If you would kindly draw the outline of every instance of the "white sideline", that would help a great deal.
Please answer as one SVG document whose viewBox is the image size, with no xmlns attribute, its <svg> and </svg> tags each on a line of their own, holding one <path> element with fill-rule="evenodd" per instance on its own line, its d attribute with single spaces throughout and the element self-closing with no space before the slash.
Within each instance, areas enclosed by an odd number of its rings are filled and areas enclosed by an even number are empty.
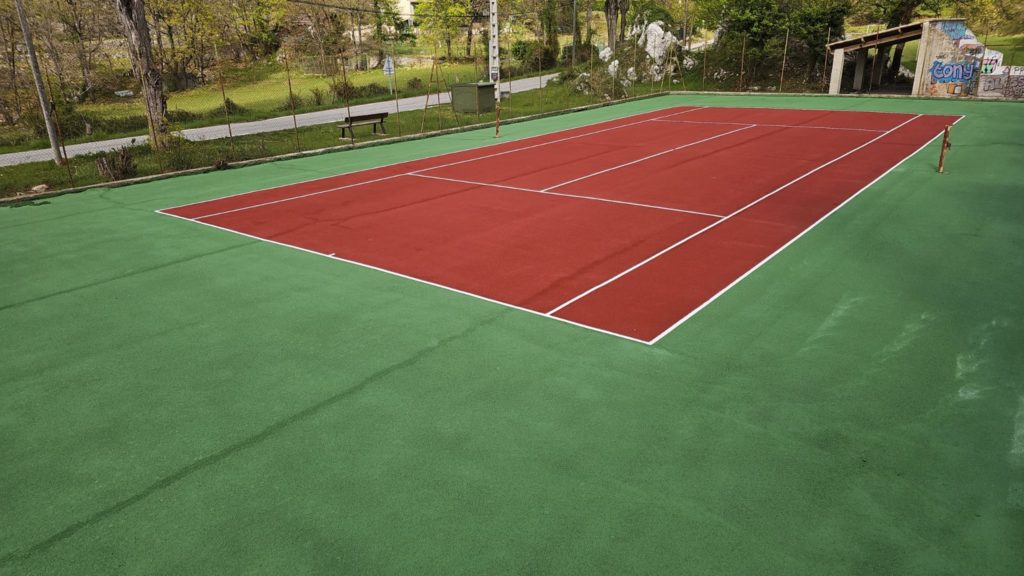
<svg viewBox="0 0 1024 576">
<path fill-rule="evenodd" d="M 663 118 L 655 118 L 650 121 L 656 122 L 669 123 L 692 124 L 727 125 L 748 125 L 762 127 L 797 128 L 816 129 L 846 131 L 856 131 L 880 133 L 885 132 L 885 130 L 877 129 L 834 127 L 809 125 L 788 125 L 782 124 L 760 123 L 727 122 L 723 121 L 700 121 L 678 120 L 671 120 Z"/>
<path fill-rule="evenodd" d="M 526 136 L 520 138 L 496 142 L 464 150 L 459 150 L 399 161 L 391 163 L 324 176 L 317 177 L 257 190 L 252 190 L 230 194 L 216 198 L 187 203 L 161 209 L 156 211 L 160 213 L 165 210 L 172 210 L 211 202 L 258 192 L 262 192 L 304 184 L 377 169 L 395 166 L 402 164 L 443 157 L 473 150 L 479 150 L 569 131 L 588 126 L 584 125 L 560 130 L 545 134 Z M 597 126 L 656 112 L 658 110 L 650 110 L 592 124 L 588 125 Z M 701 106 L 664 116 L 668 117 L 678 114 L 706 108 L 706 106 Z M 647 119 L 629 124 L 632 125 L 651 120 Z M 615 126 L 620 127 L 625 125 Z"/>
<path fill-rule="evenodd" d="M 676 248 L 681 245 L 728 220 L 803 179 L 875 142 L 922 116 L 918 114 L 889 130 L 825 163 L 818 166 L 734 211 L 728 215 L 693 233 L 612 277 L 598 284 L 547 312 L 549 316 L 554 314 L 575 302 L 634 271 Z"/>
<path fill-rule="evenodd" d="M 667 118 L 676 115 L 684 114 L 707 108 L 705 107 L 696 107 L 668 115 L 651 118 L 599 130 L 540 143 L 506 151 L 499 152 L 475 158 L 462 160 L 423 169 L 411 172 L 410 174 L 416 174 L 422 172 L 434 170 L 504 155 L 518 152 L 583 137 L 601 133 L 620 128 L 628 127 L 648 122 L 662 118 Z"/>
<path fill-rule="evenodd" d="M 383 268 L 336 256 L 335 253 L 326 254 L 297 246 L 245 233 L 240 231 L 193 219 L 168 213 L 161 213 L 167 216 L 199 224 L 252 239 L 287 248 L 293 249 L 310 254 L 323 257 L 420 283 L 506 307 L 548 319 L 552 318 L 571 325 L 607 335 L 614 336 L 642 344 L 651 345 L 647 341 L 562 318 L 548 316 L 544 313 L 497 300 L 448 286 Z"/>
<path fill-rule="evenodd" d="M 543 189 L 544 193 L 545 192 L 613 171 L 622 168 L 683 149 L 736 133 L 754 127 L 754 125 L 745 125 L 745 126 L 720 134 L 708 137 L 703 139 L 649 155 L 635 160 L 611 167 L 589 174 Z"/>
<path fill-rule="evenodd" d="M 716 300 L 726 292 L 755 271 L 764 265 L 823 221 L 894 170 L 908 160 L 916 155 L 942 135 L 941 131 L 917 149 L 902 159 L 824 215 L 794 237 L 727 285 L 711 297 L 649 341 L 652 346 L 692 317 Z M 965 117 L 961 116 L 952 124 L 954 125 Z"/>
<path fill-rule="evenodd" d="M 582 195 L 554 192 L 549 189 L 540 190 L 494 183 L 479 182 L 417 173 L 409 173 L 408 176 L 432 179 L 485 187 L 492 187 L 539 194 L 596 201 L 601 202 L 667 211 L 718 218 L 723 218 L 724 216 L 710 213 L 662 206 L 639 203 Z"/>
</svg>

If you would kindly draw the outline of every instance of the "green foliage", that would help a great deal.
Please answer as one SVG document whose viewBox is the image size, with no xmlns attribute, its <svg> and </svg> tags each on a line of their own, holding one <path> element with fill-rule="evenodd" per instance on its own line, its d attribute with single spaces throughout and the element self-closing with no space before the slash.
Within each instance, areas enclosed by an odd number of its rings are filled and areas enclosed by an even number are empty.
<svg viewBox="0 0 1024 576">
<path fill-rule="evenodd" d="M 132 178 L 138 175 L 137 166 L 134 157 L 132 148 L 127 146 L 123 146 L 119 149 L 114 151 L 99 154 L 96 158 L 97 171 L 104 180 L 109 181 L 114 181 Z M 134 145 L 134 138 L 131 143 Z"/>
<path fill-rule="evenodd" d="M 421 28 L 427 37 L 435 43 L 443 45 L 446 49 L 446 53 L 449 57 L 453 56 L 452 47 L 453 40 L 459 33 L 461 27 L 469 23 L 470 5 L 468 0 L 422 0 L 417 6 L 416 11 Z"/>
</svg>

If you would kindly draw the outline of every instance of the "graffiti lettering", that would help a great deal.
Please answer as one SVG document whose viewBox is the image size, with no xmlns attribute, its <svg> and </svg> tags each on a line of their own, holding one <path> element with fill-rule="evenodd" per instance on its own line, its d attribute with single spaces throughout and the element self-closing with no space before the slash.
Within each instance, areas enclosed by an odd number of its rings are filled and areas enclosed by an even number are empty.
<svg viewBox="0 0 1024 576">
<path fill-rule="evenodd" d="M 938 60 L 934 60 L 930 72 L 933 82 L 940 83 L 958 82 L 972 79 L 975 71 L 975 63 L 971 62 L 952 62 L 944 63 Z"/>
<path fill-rule="evenodd" d="M 938 23 L 938 28 L 944 32 L 949 38 L 955 41 L 964 38 L 967 34 L 967 29 L 965 23 L 962 21 L 943 21 Z"/>
</svg>

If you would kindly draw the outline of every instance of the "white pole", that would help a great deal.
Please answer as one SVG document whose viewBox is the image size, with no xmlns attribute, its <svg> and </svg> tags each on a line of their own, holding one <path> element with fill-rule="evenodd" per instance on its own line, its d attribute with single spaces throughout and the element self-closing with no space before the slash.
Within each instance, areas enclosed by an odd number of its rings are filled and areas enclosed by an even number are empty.
<svg viewBox="0 0 1024 576">
<path fill-rule="evenodd" d="M 489 0 L 490 11 L 489 58 L 489 70 L 490 80 L 494 83 L 495 99 L 496 102 L 500 101 L 500 66 L 499 43 L 498 14 L 497 0 Z"/>
<path fill-rule="evenodd" d="M 17 10 L 29 60 L 44 122 L 55 161 L 58 165 L 63 163 L 57 135 L 51 112 L 50 105 L 46 92 L 36 54 L 32 36 L 24 6 L 20 0 L 15 0 L 15 5 Z"/>
</svg>

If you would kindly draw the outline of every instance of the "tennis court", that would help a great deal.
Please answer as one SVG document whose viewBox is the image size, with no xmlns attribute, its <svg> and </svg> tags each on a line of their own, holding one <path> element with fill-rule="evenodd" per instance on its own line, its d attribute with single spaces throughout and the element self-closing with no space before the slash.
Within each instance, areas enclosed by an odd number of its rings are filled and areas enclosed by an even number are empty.
<svg viewBox="0 0 1024 576">
<path fill-rule="evenodd" d="M 148 574 L 459 574 L 960 575 L 1018 576 L 1023 572 L 1024 510 L 1024 208 L 1024 105 L 998 102 L 814 96 L 677 94 L 638 100 L 502 126 L 501 137 L 477 130 L 46 198 L 0 207 L 0 576 Z M 936 172 L 942 128 L 954 122 L 945 173 Z"/>
<path fill-rule="evenodd" d="M 929 142 L 960 117 L 883 113 L 705 107 L 675 107 L 527 139 L 177 207 L 163 213 L 395 274 L 589 328 L 648 343 L 656 341 L 862 189 Z"/>
</svg>

